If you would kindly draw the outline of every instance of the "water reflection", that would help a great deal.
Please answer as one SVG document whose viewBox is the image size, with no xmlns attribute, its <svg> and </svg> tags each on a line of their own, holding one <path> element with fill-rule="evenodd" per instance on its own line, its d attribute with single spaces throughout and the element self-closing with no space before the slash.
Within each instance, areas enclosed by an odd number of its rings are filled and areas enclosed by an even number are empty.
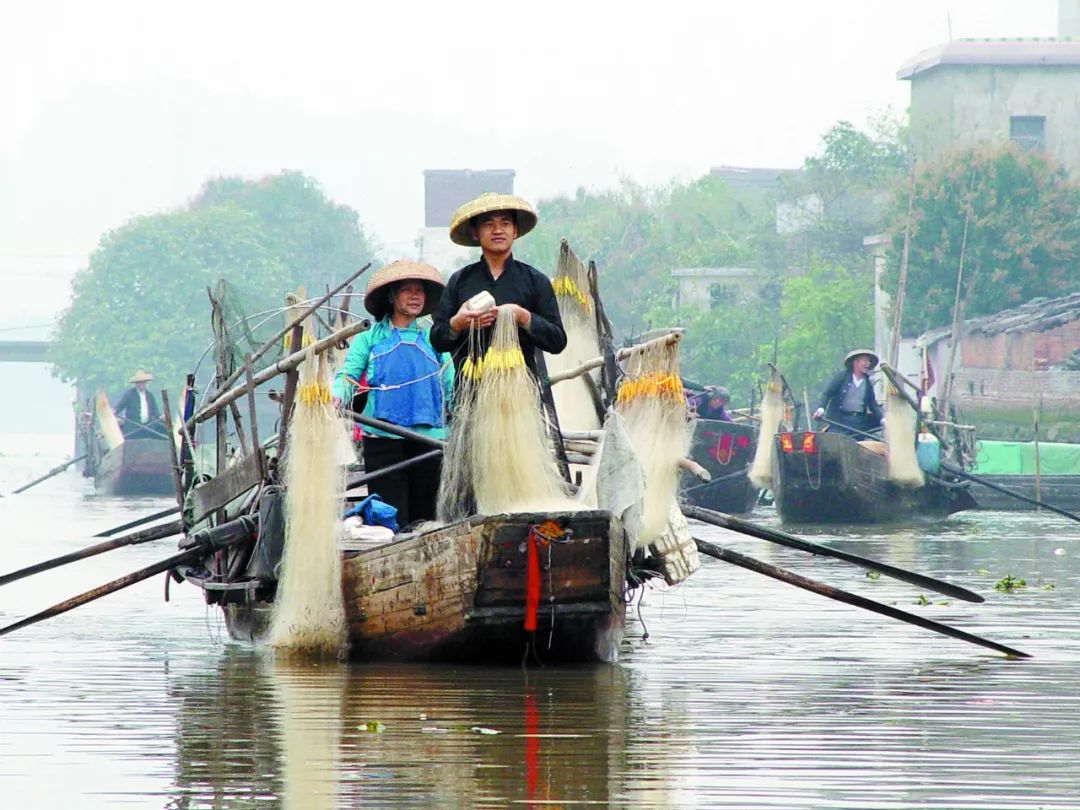
<svg viewBox="0 0 1080 810">
<path fill-rule="evenodd" d="M 927 525 L 806 531 L 807 538 L 963 584 L 988 597 L 981 606 L 936 597 L 920 605 L 918 588 L 885 579 L 869 580 L 861 569 L 706 527 L 694 527 L 701 536 L 808 576 L 1026 650 L 1036 658 L 1013 663 L 976 647 L 863 612 L 711 560 L 682 588 L 649 592 L 643 608 L 632 610 L 620 665 L 536 670 L 282 662 L 224 639 L 219 617 L 192 588 L 178 587 L 164 604 L 161 580 L 150 581 L 0 640 L 0 795 L 4 807 L 295 808 L 568 806 L 786 808 L 882 807 L 1076 809 L 1080 776 L 1080 640 L 1080 527 L 1046 513 L 969 513 Z M 88 535 L 169 504 L 101 499 L 76 478 L 48 482 L 17 499 L 0 501 L 10 569 L 89 544 Z M 0 588 L 0 616 L 13 619 L 164 556 L 163 545 L 147 543 Z M 53 457 L 2 458 L 0 480 L 21 482 L 64 459 L 65 443 Z M 1013 594 L 993 590 L 1006 573 L 1028 581 Z"/>
</svg>

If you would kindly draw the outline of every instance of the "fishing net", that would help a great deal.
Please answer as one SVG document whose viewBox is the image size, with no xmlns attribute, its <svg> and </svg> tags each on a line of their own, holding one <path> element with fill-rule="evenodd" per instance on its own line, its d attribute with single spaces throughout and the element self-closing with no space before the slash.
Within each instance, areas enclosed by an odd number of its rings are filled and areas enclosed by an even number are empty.
<svg viewBox="0 0 1080 810">
<path fill-rule="evenodd" d="M 343 473 L 335 458 L 341 429 L 330 400 L 330 364 L 323 354 L 317 357 L 309 355 L 300 366 L 296 399 L 290 430 L 289 450 L 284 459 L 284 478 L 286 485 L 286 537 L 270 635 L 270 644 L 279 650 L 319 655 L 338 655 L 343 651 L 346 639 L 346 625 L 341 585 L 341 561 L 337 540 L 337 523 L 340 512 L 339 494 L 343 488 Z"/>
<path fill-rule="evenodd" d="M 889 480 L 902 486 L 916 488 L 924 485 L 924 477 L 917 461 L 915 446 L 915 413 L 911 406 L 906 402 L 894 386 L 886 384 L 886 404 L 884 422 L 884 431 L 887 450 L 887 467 Z"/>
<path fill-rule="evenodd" d="M 449 522 L 473 513 L 490 514 L 509 512 L 564 510 L 579 508 L 571 498 L 566 484 L 562 479 L 549 444 L 536 381 L 525 365 L 512 309 L 500 307 L 490 343 L 481 357 L 476 330 L 470 330 L 468 355 L 461 368 L 450 437 L 444 456 L 437 511 L 440 521 Z"/>
<path fill-rule="evenodd" d="M 678 463 L 687 453 L 690 437 L 684 393 L 679 372 L 677 335 L 668 340 L 658 340 L 632 351 L 625 364 L 625 376 L 620 384 L 616 397 L 616 408 L 623 417 L 626 429 L 643 469 L 646 484 L 644 497 L 643 528 L 638 540 L 638 546 L 650 544 L 666 530 L 677 487 Z"/>
<path fill-rule="evenodd" d="M 779 372 L 773 368 L 770 380 L 765 389 L 762 403 L 760 423 L 755 455 L 748 474 L 751 483 L 757 488 L 769 488 L 772 483 L 772 465 L 774 450 L 774 437 L 784 416 L 784 405 L 782 397 L 782 385 Z"/>
</svg>

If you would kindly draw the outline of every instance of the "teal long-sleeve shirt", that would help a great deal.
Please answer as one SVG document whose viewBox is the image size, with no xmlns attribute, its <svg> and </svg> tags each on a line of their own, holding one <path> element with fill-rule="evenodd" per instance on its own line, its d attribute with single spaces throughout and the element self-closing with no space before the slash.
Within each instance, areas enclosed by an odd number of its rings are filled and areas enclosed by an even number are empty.
<svg viewBox="0 0 1080 810">
<path fill-rule="evenodd" d="M 347 405 L 353 397 L 354 387 L 349 378 L 359 381 L 366 371 L 370 378 L 377 360 L 371 359 L 371 348 L 391 336 L 395 329 L 404 334 L 412 333 L 427 336 L 429 332 L 415 321 L 409 327 L 395 328 L 387 317 L 378 322 L 370 329 L 357 335 L 350 344 L 343 364 L 336 374 L 331 393 Z M 441 367 L 444 392 L 444 409 L 450 401 L 455 377 L 454 365 L 448 352 L 437 355 Z M 434 438 L 446 439 L 448 428 L 415 426 L 409 430 Z M 367 434 L 383 438 L 401 438 L 365 425 L 362 430 Z M 370 396 L 363 411 L 364 416 L 374 417 L 374 402 Z"/>
</svg>

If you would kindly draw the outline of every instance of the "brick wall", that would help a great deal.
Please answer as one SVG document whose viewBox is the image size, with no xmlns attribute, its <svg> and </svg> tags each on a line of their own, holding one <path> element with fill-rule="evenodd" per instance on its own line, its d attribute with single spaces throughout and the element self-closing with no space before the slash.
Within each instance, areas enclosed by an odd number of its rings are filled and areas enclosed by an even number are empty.
<svg viewBox="0 0 1080 810">
<path fill-rule="evenodd" d="M 1080 319 L 1044 332 L 1004 333 L 991 336 L 969 335 L 963 339 L 959 348 L 959 365 L 965 370 L 983 369 L 987 370 L 1000 369 L 1021 370 L 1030 373 L 1034 357 L 1050 365 L 1060 364 L 1080 347 Z"/>
<path fill-rule="evenodd" d="M 1009 408 L 1030 408 L 1035 404 L 1036 392 L 1040 393 L 1045 408 L 1074 406 L 1080 398 L 1080 371 L 1043 371 L 995 369 L 961 368 L 956 371 L 954 386 L 954 395 L 957 406 L 995 406 Z"/>
</svg>

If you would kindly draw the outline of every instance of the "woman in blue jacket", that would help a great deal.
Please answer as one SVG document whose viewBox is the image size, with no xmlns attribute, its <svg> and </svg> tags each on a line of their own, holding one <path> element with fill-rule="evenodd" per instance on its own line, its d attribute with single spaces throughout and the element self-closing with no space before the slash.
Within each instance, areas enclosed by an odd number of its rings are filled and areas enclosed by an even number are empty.
<svg viewBox="0 0 1080 810">
<path fill-rule="evenodd" d="M 364 304 L 377 323 L 352 341 L 341 369 L 337 373 L 332 390 L 334 406 L 349 402 L 362 378 L 369 393 L 363 414 L 436 439 L 446 439 L 446 410 L 454 380 L 454 367 L 449 354 L 436 352 L 431 345 L 428 328 L 417 321 L 437 307 L 445 283 L 434 266 L 400 259 L 375 272 L 368 282 Z M 377 479 L 372 488 L 387 502 L 397 508 L 397 522 L 402 528 L 415 521 L 433 519 L 442 461 L 437 457 Z M 363 453 L 367 473 L 430 452 L 431 446 L 364 426 Z"/>
</svg>

